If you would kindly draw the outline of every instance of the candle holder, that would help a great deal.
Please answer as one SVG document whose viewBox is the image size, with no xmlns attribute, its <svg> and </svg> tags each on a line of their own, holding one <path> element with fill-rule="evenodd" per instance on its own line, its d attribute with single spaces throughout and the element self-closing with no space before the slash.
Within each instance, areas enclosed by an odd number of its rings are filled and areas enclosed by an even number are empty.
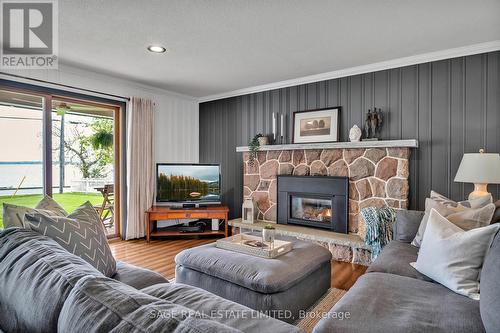
<svg viewBox="0 0 500 333">
<path fill-rule="evenodd" d="M 272 143 L 275 144 L 276 142 L 276 134 L 277 126 L 276 121 L 277 123 L 276 114 L 274 111 L 272 114 Z"/>
</svg>

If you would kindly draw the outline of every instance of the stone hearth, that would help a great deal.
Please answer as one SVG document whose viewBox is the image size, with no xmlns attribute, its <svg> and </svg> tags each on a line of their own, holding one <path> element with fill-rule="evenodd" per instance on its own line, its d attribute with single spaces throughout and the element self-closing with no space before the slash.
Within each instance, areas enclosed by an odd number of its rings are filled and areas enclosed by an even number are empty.
<svg viewBox="0 0 500 333">
<path fill-rule="evenodd" d="M 252 197 L 258 211 L 257 219 L 270 222 L 276 222 L 277 196 L 276 175 L 285 175 L 349 176 L 349 232 L 365 234 L 363 222 L 359 218 L 360 209 L 371 206 L 380 207 L 392 207 L 400 209 L 406 209 L 408 205 L 408 196 L 409 188 L 408 181 L 410 148 L 355 148 L 353 149 L 331 149 L 260 151 L 256 160 L 251 163 L 247 152 L 243 153 L 244 169 L 244 197 Z"/>
</svg>

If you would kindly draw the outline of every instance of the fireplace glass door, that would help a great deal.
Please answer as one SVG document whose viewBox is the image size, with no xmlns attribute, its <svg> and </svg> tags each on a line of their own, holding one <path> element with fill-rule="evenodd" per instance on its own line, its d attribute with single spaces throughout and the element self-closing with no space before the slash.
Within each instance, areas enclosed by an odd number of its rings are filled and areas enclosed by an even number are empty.
<svg viewBox="0 0 500 333">
<path fill-rule="evenodd" d="M 277 220 L 278 224 L 285 224 L 298 225 L 323 229 L 346 234 L 348 231 L 348 205 L 349 183 L 348 177 L 306 176 L 279 175 L 277 183 L 277 197 L 278 201 Z"/>
<path fill-rule="evenodd" d="M 327 198 L 307 197 L 303 196 L 291 195 L 290 215 L 291 219 L 300 220 L 307 223 L 308 222 L 313 225 L 318 224 L 323 224 L 330 225 L 332 218 L 332 198 Z"/>
</svg>

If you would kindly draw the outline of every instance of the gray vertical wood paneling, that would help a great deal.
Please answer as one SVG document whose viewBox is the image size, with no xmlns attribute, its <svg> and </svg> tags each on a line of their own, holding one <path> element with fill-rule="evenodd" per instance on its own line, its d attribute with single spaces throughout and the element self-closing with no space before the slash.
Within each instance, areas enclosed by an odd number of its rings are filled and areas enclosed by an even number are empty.
<svg viewBox="0 0 500 333">
<path fill-rule="evenodd" d="M 448 99 L 448 74 L 447 67 L 448 61 L 440 61 L 431 64 L 432 74 L 431 78 L 432 82 L 431 95 L 432 106 L 431 121 L 432 125 L 431 130 L 432 145 L 431 146 L 431 167 L 432 189 L 441 193 L 448 193 L 447 181 L 448 168 L 447 149 L 449 145 L 448 139 L 449 133 L 448 118 L 449 120 Z"/>
<path fill-rule="evenodd" d="M 350 90 L 349 88 L 351 79 L 349 78 L 340 78 L 339 97 L 339 102 L 338 106 L 342 106 L 343 109 L 340 115 L 340 124 L 342 125 L 339 127 L 343 129 L 348 127 L 351 122 L 350 109 L 351 111 L 350 98 Z M 342 141 L 347 141 L 349 136 L 344 135 L 344 130 L 340 131 L 339 140 Z"/>
<path fill-rule="evenodd" d="M 472 185 L 452 182 L 464 152 L 474 152 L 483 147 L 492 152 L 500 152 L 500 51 L 484 54 L 452 59 L 359 75 L 207 102 L 200 105 L 200 163 L 221 163 L 223 175 L 222 183 L 223 199 L 231 208 L 231 217 L 241 216 L 243 166 L 240 154 L 235 152 L 236 146 L 245 145 L 257 133 L 272 134 L 272 112 L 281 112 L 287 116 L 287 139 L 291 141 L 293 112 L 341 105 L 340 126 L 340 141 L 347 141 L 349 129 L 355 124 L 362 127 L 364 115 L 368 108 L 381 108 L 384 113 L 384 126 L 381 133 L 382 139 L 402 139 L 417 138 L 421 146 L 413 152 L 410 167 L 410 209 L 423 209 L 426 197 L 432 189 L 457 200 L 462 199 L 472 190 Z M 489 189 L 498 200 L 500 194 L 500 185 L 490 185 Z"/>
<path fill-rule="evenodd" d="M 375 77 L 374 101 L 373 106 L 379 108 L 383 110 L 388 110 L 388 84 L 389 82 L 388 71 L 383 71 L 374 73 Z M 383 120 L 385 124 L 382 129 L 380 135 L 383 140 L 389 137 L 388 132 L 389 134 L 389 115 L 385 113 Z"/>
<path fill-rule="evenodd" d="M 450 72 L 451 76 L 450 80 L 451 84 L 450 91 L 452 97 L 451 100 L 451 108 L 450 125 L 451 131 L 450 135 L 451 139 L 449 150 L 451 159 L 451 174 L 455 175 L 458 169 L 465 146 L 465 138 L 464 109 L 465 107 L 464 102 L 465 98 L 464 89 L 465 84 L 464 69 L 464 58 L 458 58 L 450 61 L 451 65 Z M 463 185 L 460 183 L 451 182 L 451 196 L 456 197 L 464 197 Z"/>
<path fill-rule="evenodd" d="M 493 54 L 488 54 L 486 65 L 487 84 L 486 89 L 486 107 L 487 113 L 486 132 L 486 149 L 489 151 L 500 151 L 500 57 Z M 500 197 L 500 186 L 497 186 L 496 193 L 497 197 Z"/>
<path fill-rule="evenodd" d="M 418 66 L 411 66 L 402 69 L 401 74 L 401 85 L 400 90 L 401 98 L 400 103 L 401 111 L 401 139 L 418 138 Z M 409 201 L 409 207 L 418 207 L 416 191 L 410 192 Z M 409 178 L 409 184 L 412 189 L 417 186 L 417 173 L 413 172 Z M 410 170 L 416 170 L 417 166 L 417 160 L 415 157 L 410 160 Z"/>
</svg>

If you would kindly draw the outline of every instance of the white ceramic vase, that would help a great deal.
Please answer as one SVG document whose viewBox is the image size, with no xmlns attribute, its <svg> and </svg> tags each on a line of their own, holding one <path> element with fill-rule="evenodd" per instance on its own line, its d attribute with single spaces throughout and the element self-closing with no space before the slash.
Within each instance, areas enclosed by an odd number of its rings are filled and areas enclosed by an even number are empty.
<svg viewBox="0 0 500 333">
<path fill-rule="evenodd" d="M 356 125 L 354 125 L 350 130 L 349 134 L 349 138 L 351 142 L 359 142 L 362 135 L 362 132 L 360 128 Z"/>
</svg>

